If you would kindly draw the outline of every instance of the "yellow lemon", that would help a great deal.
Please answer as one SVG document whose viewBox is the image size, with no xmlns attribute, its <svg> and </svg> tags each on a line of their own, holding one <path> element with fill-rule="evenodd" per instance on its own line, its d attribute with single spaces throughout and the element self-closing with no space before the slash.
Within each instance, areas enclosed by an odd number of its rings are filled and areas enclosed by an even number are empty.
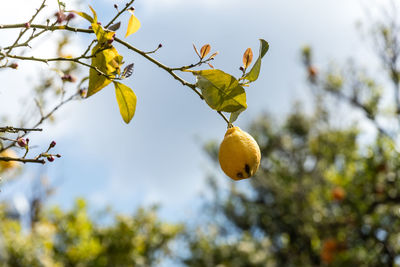
<svg viewBox="0 0 400 267">
<path fill-rule="evenodd" d="M 261 158 L 261 154 L 259 146 L 252 136 L 238 127 L 232 127 L 227 130 L 224 138 L 220 146 L 219 153 L 219 158 L 220 166 L 227 176 L 235 180 L 239 180 L 251 177 L 255 174 L 259 166 Z"/>
<path fill-rule="evenodd" d="M 17 166 L 17 162 L 15 161 L 0 161 L 0 171 L 5 171 L 9 169 L 11 169 Z M 9 149 L 0 153 L 0 157 L 9 157 L 14 158 L 18 157 L 17 155 L 13 150 Z"/>
</svg>

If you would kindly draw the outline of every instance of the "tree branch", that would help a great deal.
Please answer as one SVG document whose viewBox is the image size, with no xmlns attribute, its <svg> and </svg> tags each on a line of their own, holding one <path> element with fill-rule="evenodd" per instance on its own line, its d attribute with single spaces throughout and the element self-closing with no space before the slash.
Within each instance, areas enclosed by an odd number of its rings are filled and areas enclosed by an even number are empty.
<svg viewBox="0 0 400 267">
<path fill-rule="evenodd" d="M 45 164 L 45 160 L 43 159 L 30 159 L 20 158 L 4 157 L 0 157 L 0 161 L 4 161 L 8 162 L 11 161 L 15 161 L 25 163 L 36 163 Z"/>
<path fill-rule="evenodd" d="M 180 68 L 171 68 L 163 64 L 150 56 L 145 52 L 120 39 L 115 37 L 114 41 L 139 54 L 154 64 L 168 72 L 172 77 L 178 81 L 183 85 L 188 87 L 198 95 L 200 99 L 204 100 L 204 98 L 200 92 L 196 89 L 196 85 L 186 81 L 175 73 L 173 72 L 178 70 L 180 71 L 189 66 L 185 66 Z M 67 25 L 55 26 L 56 25 L 49 26 L 47 25 L 33 24 L 29 27 L 44 29 L 52 31 L 57 30 L 65 30 L 74 32 L 89 33 L 89 34 L 93 33 L 93 29 L 86 29 L 71 27 Z M 31 60 L 38 61 L 46 63 L 49 61 L 62 61 L 60 60 L 69 61 L 75 61 L 75 62 L 90 68 L 95 68 L 100 74 L 105 75 L 99 70 L 91 65 L 87 64 L 75 59 L 61 58 L 42 59 L 29 57 L 25 57 L 13 55 L 11 55 L 8 57 L 24 60 Z M 0 25 L 0 29 L 7 29 L 20 28 L 25 27 L 25 24 L 11 24 L 9 25 Z M 229 123 L 229 121 L 226 117 L 222 112 L 217 112 L 224 120 L 225 122 Z M 197 65 L 196 63 L 191 65 Z"/>
<path fill-rule="evenodd" d="M 132 5 L 135 0 L 131 0 L 130 2 L 126 3 L 125 7 L 120 11 L 117 14 L 105 27 L 106 29 L 110 26 L 111 26 L 114 21 L 123 13 L 131 6 L 129 5 Z"/>
<path fill-rule="evenodd" d="M 26 132 L 37 131 L 42 131 L 42 129 L 38 128 L 21 128 L 9 126 L 5 126 L 7 127 L 0 127 L 0 132 L 19 133 L 18 132 L 22 131 L 26 133 Z"/>
</svg>

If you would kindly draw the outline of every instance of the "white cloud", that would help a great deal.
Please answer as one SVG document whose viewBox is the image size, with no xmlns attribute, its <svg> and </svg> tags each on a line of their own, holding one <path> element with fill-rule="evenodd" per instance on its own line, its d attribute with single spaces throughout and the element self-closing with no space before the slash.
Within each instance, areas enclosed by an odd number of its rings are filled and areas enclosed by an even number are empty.
<svg viewBox="0 0 400 267">
<path fill-rule="evenodd" d="M 2 82 L 0 85 L 0 98 L 1 116 L 8 116 L 12 121 L 16 121 L 21 115 L 25 116 L 30 116 L 32 109 L 35 105 L 33 99 L 28 97 L 34 85 L 38 83 L 41 74 L 51 71 L 52 62 L 48 65 L 39 62 L 15 60 L 10 59 L 10 62 L 18 62 L 18 70 L 6 69 L 0 69 L 0 79 Z M 11 24 L 28 22 L 37 9 L 41 6 L 42 0 L 16 0 L 11 4 L 3 5 L 0 11 L 0 24 Z M 56 31 L 44 34 L 30 44 L 32 49 L 24 49 L 24 56 L 34 56 L 40 58 L 49 58 L 54 56 L 56 51 L 57 41 L 60 37 L 61 33 Z M 54 14 L 58 10 L 57 1 L 47 1 L 46 6 L 39 14 L 33 23 L 44 24 L 47 18 L 54 18 Z M 4 29 L 0 31 L 0 47 L 6 47 L 12 44 L 16 39 L 21 29 Z M 67 50 L 72 51 L 82 51 L 82 46 L 79 39 L 73 39 Z M 16 54 L 21 53 L 22 49 L 15 49 L 11 54 Z M 21 41 L 25 40 L 32 32 L 29 32 L 22 37 Z M 76 1 L 68 1 L 71 8 Z M 22 98 L 28 101 L 21 102 Z"/>
<path fill-rule="evenodd" d="M 56 114 L 59 120 L 55 127 L 46 127 L 46 131 L 37 136 L 47 141 L 55 137 L 65 166 L 60 172 L 68 170 L 68 176 L 60 190 L 66 195 L 88 192 L 90 201 L 99 205 L 110 203 L 130 210 L 133 204 L 146 204 L 158 202 L 167 207 L 181 207 L 193 199 L 204 185 L 205 175 L 200 165 L 204 160 L 200 145 L 192 140 L 194 135 L 200 135 L 203 140 L 222 137 L 226 126 L 223 121 L 190 91 L 179 84 L 161 70 L 134 54 L 126 52 L 125 61 L 135 63 L 135 73 L 127 82 L 138 95 L 138 104 L 135 117 L 130 125 L 126 125 L 121 121 L 113 90 L 110 86 L 88 100 L 68 105 Z M 237 123 L 247 125 L 255 115 L 266 109 L 274 111 L 280 116 L 290 107 L 290 101 L 294 99 L 294 92 L 303 78 L 297 62 L 300 47 L 309 42 L 316 48 L 317 59 L 324 60 L 334 58 L 341 59 L 361 50 L 353 48 L 358 46 L 352 25 L 362 12 L 356 1 L 337 0 L 138 0 L 134 3 L 142 23 L 142 29 L 128 40 L 139 47 L 152 48 L 162 42 L 164 46 L 155 57 L 168 64 L 189 64 L 193 54 L 191 43 L 208 41 L 221 52 L 214 65 L 236 71 L 244 49 L 252 45 L 257 52 L 257 38 L 264 37 L 271 43 L 271 49 L 263 61 L 262 76 L 248 92 L 248 109 Z M 18 97 L 12 98 L 19 91 L 19 96 L 30 89 L 35 80 L 27 82 L 26 75 L 35 76 L 39 65 L 22 63 L 20 70 L 0 72 L 0 78 L 3 82 L 0 86 L 0 111 L 7 109 L 19 111 Z M 27 1 L 16 0 L 0 9 L 0 23 L 19 22 L 27 20 L 41 0 Z M 116 12 L 111 8 L 102 10 L 104 2 L 111 7 L 113 3 L 123 4 L 123 0 L 86 1 L 83 8 L 86 12 L 88 1 L 109 19 Z M 46 54 L 54 49 L 53 38 L 48 38 L 32 52 Z M 11 31 L 0 31 L 0 43 L 12 40 Z M 50 10 L 55 10 L 54 1 L 49 0 Z M 76 51 L 81 51 L 78 37 Z M 297 94 L 304 95 L 304 90 Z"/>
</svg>

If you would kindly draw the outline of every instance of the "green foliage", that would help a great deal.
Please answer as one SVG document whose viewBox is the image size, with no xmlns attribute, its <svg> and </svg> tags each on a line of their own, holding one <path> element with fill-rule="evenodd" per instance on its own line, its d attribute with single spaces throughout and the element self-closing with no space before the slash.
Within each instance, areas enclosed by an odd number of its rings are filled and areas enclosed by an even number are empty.
<svg viewBox="0 0 400 267">
<path fill-rule="evenodd" d="M 240 109 L 234 112 L 232 112 L 229 119 L 229 123 L 231 123 L 235 122 L 241 113 L 242 112 L 246 109 L 245 108 L 241 108 L 243 109 Z"/>
<path fill-rule="evenodd" d="M 91 67 L 89 73 L 89 85 L 87 95 L 89 97 L 101 90 L 112 82 L 114 82 L 117 102 L 119 107 L 120 113 L 125 123 L 129 123 L 135 114 L 137 99 L 133 91 L 127 86 L 114 80 L 121 74 L 121 67 L 123 64 L 123 57 L 118 52 L 115 47 L 111 45 L 114 39 L 116 32 L 104 28 L 97 22 L 97 15 L 94 9 L 90 6 L 89 6 L 93 14 L 93 18 L 83 12 L 73 11 L 77 14 L 89 21 L 98 42 L 92 50 L 92 58 Z M 129 34 L 134 33 L 140 27 L 140 23 L 134 15 L 132 14 L 128 24 L 128 30 Z M 125 78 L 125 75 L 121 75 L 121 79 Z"/>
<path fill-rule="evenodd" d="M 233 123 L 243 111 L 247 109 L 246 94 L 244 87 L 258 79 L 261 67 L 261 60 L 267 52 L 269 48 L 269 43 L 260 38 L 260 53 L 258 58 L 250 71 L 238 79 L 231 75 L 226 73 L 221 70 L 215 69 L 196 71 L 185 70 L 191 72 L 197 77 L 196 85 L 201 91 L 202 96 L 210 107 L 218 111 L 229 112 L 230 113 L 229 123 Z M 252 54 L 251 49 L 247 49 L 243 57 L 243 60 L 245 67 L 243 71 L 244 73 L 252 59 Z M 210 45 L 208 45 L 203 46 L 199 54 L 195 46 L 194 48 L 200 59 L 202 59 L 210 52 Z M 245 83 L 241 82 L 243 80 L 248 80 Z"/>
<path fill-rule="evenodd" d="M 140 209 L 132 216 L 116 216 L 111 224 L 103 225 L 97 225 L 88 213 L 85 201 L 80 198 L 71 211 L 65 212 L 57 207 L 41 215 L 32 225 L 32 229 L 28 232 L 22 228 L 21 223 L 9 215 L 7 206 L 3 205 L 0 210 L 0 216 L 2 223 L 0 230 L 0 258 L 1 266 L 94 266 L 98 267 L 105 266 L 154 266 L 163 258 L 167 257 L 171 252 L 169 248 L 170 242 L 183 230 L 181 225 L 164 223 L 157 218 L 155 209 Z M 108 212 L 105 216 L 111 216 Z"/>
<path fill-rule="evenodd" d="M 241 109 L 245 109 L 247 108 L 245 91 L 236 78 L 220 70 L 210 69 L 212 70 L 192 71 L 192 72 L 197 78 L 196 86 L 201 89 L 202 94 L 208 105 L 212 108 L 218 111 L 235 112 Z"/>
<path fill-rule="evenodd" d="M 208 203 L 207 209 L 212 211 L 208 225 L 188 234 L 191 254 L 182 260 L 189 266 L 385 266 L 395 266 L 400 256 L 400 247 L 398 230 L 400 226 L 399 210 L 400 206 L 400 158 L 398 144 L 398 119 L 400 107 L 397 77 L 390 74 L 393 70 L 389 69 L 389 83 L 393 84 L 395 99 L 384 101 L 383 88 L 363 69 L 351 64 L 340 70 L 335 69 L 322 74 L 313 64 L 311 48 L 307 47 L 303 51 L 303 63 L 307 71 L 309 84 L 315 96 L 314 114 L 306 115 L 298 106 L 283 123 L 279 124 L 264 116 L 253 123 L 250 132 L 260 145 L 262 160 L 258 173 L 246 183 L 235 183 L 227 190 L 221 189 L 213 182 L 214 200 Z M 209 143 L 205 148 L 214 161 L 218 160 L 218 143 Z M 364 130 L 356 121 L 369 121 L 376 129 L 376 134 Z M 384 63 L 387 56 L 392 56 L 392 49 L 382 51 Z M 365 118 L 354 116 L 353 110 L 361 111 Z M 244 241 L 247 245 L 247 250 L 240 250 Z M 338 111 L 342 108 L 347 112 L 343 115 Z M 341 101 L 332 101 L 331 95 L 335 97 Z"/>
<path fill-rule="evenodd" d="M 112 42 L 115 32 L 106 30 L 97 22 L 97 15 L 93 8 L 90 7 L 92 11 L 93 15 L 93 21 L 91 25 L 97 39 L 97 44 L 92 50 L 92 59 L 91 68 L 89 74 L 89 86 L 87 96 L 88 97 L 96 93 L 108 85 L 115 78 L 117 74 L 120 74 L 120 67 L 123 63 L 123 58 L 111 44 L 111 40 Z"/>
<path fill-rule="evenodd" d="M 249 81 L 247 82 L 253 82 L 257 80 L 260 72 L 261 66 L 261 60 L 268 51 L 269 50 L 269 46 L 268 42 L 263 39 L 260 39 L 260 47 L 259 56 L 252 68 L 243 78 L 244 79 Z"/>
<path fill-rule="evenodd" d="M 266 237 L 256 241 L 251 234 L 245 232 L 241 234 L 236 238 L 230 242 L 220 242 L 220 236 L 218 233 L 219 228 L 209 227 L 206 230 L 197 232 L 189 238 L 189 248 L 193 254 L 188 258 L 184 259 L 183 262 L 186 266 L 199 267 L 224 266 L 234 267 L 251 266 L 263 267 L 273 264 L 273 258 L 267 253 L 271 248 L 270 242 Z"/>
<path fill-rule="evenodd" d="M 224 218 L 211 223 L 216 230 L 214 235 L 207 231 L 201 231 L 191 236 L 190 243 L 191 256 L 183 260 L 190 266 L 281 266 L 317 266 L 327 264 L 331 266 L 386 266 L 400 250 L 400 246 L 397 241 L 400 224 L 398 213 L 400 194 L 400 180 L 397 175 L 400 164 L 399 154 L 394 150 L 393 145 L 386 137 L 379 136 L 369 145 L 362 147 L 357 143 L 358 129 L 354 127 L 343 129 L 327 126 L 326 121 L 321 121 L 317 116 L 309 117 L 298 111 L 288 117 L 285 124 L 279 127 L 264 116 L 252 125 L 251 132 L 260 145 L 263 157 L 260 169 L 255 178 L 250 180 L 249 188 L 241 185 L 233 185 L 227 193 L 216 189 L 214 208 L 217 212 L 211 218 Z M 248 245 L 248 250 L 241 250 L 244 241 Z"/>
</svg>

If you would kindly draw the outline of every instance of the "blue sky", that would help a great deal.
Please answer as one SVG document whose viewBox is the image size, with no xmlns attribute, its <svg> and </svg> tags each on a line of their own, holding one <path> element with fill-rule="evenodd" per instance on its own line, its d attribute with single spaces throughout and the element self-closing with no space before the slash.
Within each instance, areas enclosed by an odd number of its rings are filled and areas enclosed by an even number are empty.
<svg viewBox="0 0 400 267">
<path fill-rule="evenodd" d="M 193 216 L 192 207 L 197 205 L 200 193 L 207 192 L 206 181 L 207 173 L 217 173 L 219 182 L 229 184 L 230 180 L 210 162 L 202 149 L 202 145 L 209 140 L 221 141 L 226 129 L 226 123 L 189 89 L 181 85 L 165 72 L 138 55 L 117 47 L 125 57 L 125 62 L 135 62 L 134 75 L 126 82 L 137 94 L 138 102 L 135 116 L 130 124 L 126 125 L 120 117 L 113 89 L 111 85 L 87 100 L 71 103 L 56 114 L 57 123 L 42 125 L 45 131 L 39 135 L 32 135 L 31 140 L 44 147 L 53 139 L 57 141 L 56 150 L 64 156 L 54 163 L 43 166 L 27 166 L 21 181 L 11 188 L 9 194 L 21 194 L 27 186 L 26 182 L 43 173 L 58 184 L 58 191 L 51 199 L 51 203 L 69 207 L 77 196 L 86 197 L 95 209 L 110 205 L 117 211 L 132 212 L 137 206 L 160 203 L 162 217 L 174 220 Z M 307 43 L 315 48 L 317 63 L 325 66 L 328 61 L 343 62 L 350 56 L 355 57 L 365 64 L 374 62 L 373 58 L 364 56 L 365 51 L 354 23 L 363 18 L 365 5 L 371 5 L 378 1 L 318 0 L 202 0 L 137 0 L 134 5 L 136 15 L 142 23 L 141 30 L 126 39 L 138 48 L 150 51 L 160 43 L 164 46 L 153 56 L 168 66 L 181 66 L 197 61 L 191 43 L 200 47 L 208 42 L 214 51 L 220 51 L 212 65 L 238 77 L 243 52 L 249 47 L 258 54 L 259 37 L 270 42 L 270 50 L 264 58 L 259 80 L 247 90 L 248 109 L 241 115 L 236 124 L 244 129 L 262 112 L 270 112 L 279 122 L 297 100 L 306 100 L 309 93 L 304 85 L 304 74 L 300 65 L 300 48 Z M 0 72 L 0 79 L 7 80 L 0 89 L 0 111 L 13 115 L 21 112 L 19 99 L 35 79 L 37 68 L 46 69 L 43 65 L 22 64 L 18 71 Z M 0 11 L 0 23 L 20 22 L 30 16 L 33 7 L 39 5 L 41 1 L 14 0 L 10 6 Z M 114 14 L 113 3 L 122 5 L 123 1 L 93 0 L 84 2 L 80 7 L 88 13 L 87 2 L 95 8 L 101 21 L 107 22 Z M 88 36 L 77 34 L 70 51 L 78 53 L 89 43 Z M 52 49 L 53 43 L 47 39 L 44 43 L 40 43 L 32 53 L 45 54 Z M 0 32 L 2 40 L 12 39 L 11 32 Z M 121 18 L 123 30 L 128 20 L 127 14 Z M 194 82 L 192 75 L 185 75 L 186 80 Z M 65 1 L 67 6 L 74 7 L 72 1 Z M 125 31 L 120 29 L 119 37 L 123 37 Z M 18 16 L 9 16 L 19 9 Z M 81 19 L 82 27 L 88 26 Z"/>
</svg>

